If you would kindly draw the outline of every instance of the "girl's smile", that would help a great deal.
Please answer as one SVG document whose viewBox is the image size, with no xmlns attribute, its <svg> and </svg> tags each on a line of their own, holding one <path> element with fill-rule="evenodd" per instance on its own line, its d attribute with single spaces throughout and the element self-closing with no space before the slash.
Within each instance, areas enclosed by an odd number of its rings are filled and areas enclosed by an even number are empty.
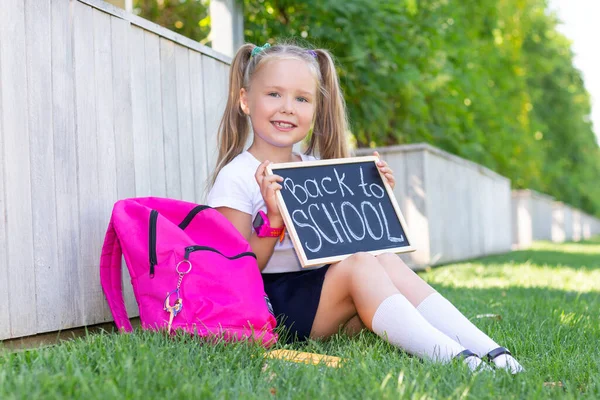
<svg viewBox="0 0 600 400">
<path fill-rule="evenodd" d="M 271 123 L 279 130 L 284 132 L 288 132 L 292 130 L 292 129 L 296 127 L 296 125 L 288 122 L 282 121 L 272 121 Z"/>
</svg>

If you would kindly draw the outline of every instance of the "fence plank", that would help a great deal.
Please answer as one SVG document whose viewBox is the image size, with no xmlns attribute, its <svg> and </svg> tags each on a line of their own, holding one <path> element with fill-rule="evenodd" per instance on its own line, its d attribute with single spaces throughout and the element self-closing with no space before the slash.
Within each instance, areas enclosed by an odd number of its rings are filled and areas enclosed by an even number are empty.
<svg viewBox="0 0 600 400">
<path fill-rule="evenodd" d="M 33 240 L 31 206 L 30 151 L 28 124 L 28 112 L 27 89 L 26 62 L 26 39 L 24 2 L 11 1 L 3 5 L 0 14 L 0 36 L 4 39 L 0 42 L 1 80 L 0 90 L 3 108 L 4 150 L 3 159 L 5 171 L 5 182 L 6 220 L 8 284 L 9 300 L 12 304 L 10 309 L 11 329 L 10 336 L 17 337 L 34 333 L 37 325 L 36 305 L 31 294 L 35 293 L 35 273 L 33 255 Z"/>
<path fill-rule="evenodd" d="M 57 307 L 60 313 L 60 328 L 64 329 L 81 325 L 84 311 L 82 301 L 75 301 L 83 296 L 80 287 L 77 268 L 78 262 L 79 236 L 78 224 L 79 218 L 78 182 L 77 174 L 73 172 L 78 170 L 77 163 L 75 119 L 73 60 L 73 23 L 69 3 L 65 2 L 51 1 L 52 11 L 52 124 L 54 133 L 54 158 L 56 205 L 56 223 L 57 263 L 54 270 L 60 285 L 60 299 Z"/>
<path fill-rule="evenodd" d="M 116 158 L 117 197 L 121 199 L 135 196 L 135 172 L 132 124 L 132 105 L 131 72 L 129 37 L 130 29 L 129 23 L 119 18 L 111 17 L 111 37 L 112 59 L 113 78 L 112 82 L 114 103 L 114 127 Z M 136 45 L 143 48 L 138 42 Z"/>
<path fill-rule="evenodd" d="M 206 158 L 208 171 L 213 171 L 215 167 L 217 158 L 217 136 L 219 124 L 225 108 L 227 99 L 227 87 L 228 85 L 227 78 L 223 78 L 222 74 L 226 74 L 226 70 L 229 66 L 223 65 L 219 61 L 203 56 L 203 77 L 205 90 L 204 94 L 206 133 L 206 147 L 207 151 Z"/>
<path fill-rule="evenodd" d="M 159 44 L 159 37 L 155 34 L 148 32 L 144 33 L 146 76 L 146 101 L 148 128 L 150 147 L 149 145 L 151 163 L 150 170 L 151 193 L 153 196 L 166 197 L 166 189 L 165 163 L 162 113 L 161 82 L 161 70 Z"/>
<path fill-rule="evenodd" d="M 180 170 L 177 172 L 181 180 L 181 199 L 192 202 L 195 202 L 195 195 L 194 184 L 195 180 L 194 171 L 194 158 L 191 114 L 192 116 L 190 93 L 190 68 L 189 55 L 190 51 L 184 47 L 177 45 L 175 47 L 175 59 L 177 103 L 177 113 L 179 148 L 179 162 Z"/>
<path fill-rule="evenodd" d="M 88 271 L 92 276 L 87 281 L 86 291 L 90 299 L 93 310 L 93 323 L 102 322 L 112 318 L 101 288 L 98 270 L 99 261 L 105 230 L 109 220 L 112 207 L 117 198 L 116 148 L 114 126 L 115 117 L 112 62 L 111 29 L 111 17 L 105 12 L 94 9 L 93 14 L 95 80 L 96 90 L 96 135 L 98 155 L 98 185 L 103 189 L 98 192 L 100 209 L 98 215 L 99 219 L 93 223 L 98 232 L 99 242 L 89 243 L 87 247 L 90 253 L 90 258 L 95 260 Z"/>
<path fill-rule="evenodd" d="M 33 234 L 33 251 L 35 268 L 37 325 L 35 333 L 45 332 L 60 329 L 60 308 L 56 306 L 61 303 L 60 284 L 60 277 L 57 273 L 56 210 L 54 171 L 54 151 L 52 121 L 51 42 L 51 17 L 49 0 L 26 0 L 25 4 L 27 12 L 25 18 L 25 28 L 28 36 L 36 38 L 26 42 L 26 51 L 27 61 L 26 68 L 28 80 L 27 84 L 28 116 L 30 143 L 31 186 Z"/>
<path fill-rule="evenodd" d="M 134 197 L 136 192 L 132 118 L 131 64 L 129 60 L 129 42 L 130 24 L 123 19 L 110 17 L 112 58 L 114 110 L 114 125 L 116 169 L 117 199 Z M 130 316 L 138 316 L 137 306 L 130 281 L 130 277 L 127 268 L 123 265 L 122 272 L 123 289 L 126 308 Z"/>
<path fill-rule="evenodd" d="M 7 221 L 6 216 L 6 203 L 4 199 L 4 170 L 5 170 L 3 157 L 4 153 L 4 131 L 2 127 L 2 121 L 0 121 L 0 155 L 2 155 L 2 160 L 0 160 L 0 264 L 0 340 L 10 337 L 11 326 L 10 321 L 9 287 L 8 278 L 8 261 L 7 257 L 8 249 L 6 230 Z M 2 96 L 0 92 L 0 115 L 2 112 Z M 2 68 L 0 59 L 0 69 Z"/>
<path fill-rule="evenodd" d="M 100 320 L 103 315 L 103 307 L 93 307 L 98 303 L 93 296 L 88 296 L 87 290 L 91 287 L 92 276 L 98 276 L 98 271 L 94 267 L 98 262 L 97 256 L 90 249 L 97 251 L 102 239 L 99 223 L 102 219 L 98 170 L 100 166 L 98 159 L 98 149 L 96 137 L 96 92 L 94 52 L 94 43 L 93 20 L 92 8 L 79 2 L 74 2 L 74 69 L 75 77 L 77 154 L 79 177 L 79 219 L 80 243 L 77 267 L 80 289 L 85 295 L 72 300 L 78 302 L 82 302 L 84 313 L 81 323 L 85 325 Z"/>
<path fill-rule="evenodd" d="M 163 125 L 165 164 L 166 187 L 167 189 L 167 197 L 176 198 L 181 198 L 181 179 L 179 169 L 179 144 L 177 120 L 177 90 L 175 72 L 175 43 L 166 39 L 160 37 L 160 63 L 161 85 Z"/>
<path fill-rule="evenodd" d="M 149 139 L 147 117 L 146 71 L 145 48 L 144 42 L 145 36 L 143 29 L 135 27 L 131 27 L 129 46 L 131 69 L 131 95 L 132 117 L 133 151 L 135 182 L 135 195 L 139 197 L 143 196 L 147 196 L 151 194 L 151 178 L 150 171 L 152 167 L 149 146 L 150 146 Z"/>
<path fill-rule="evenodd" d="M 193 144 L 194 160 L 194 174 L 195 178 L 194 185 L 195 192 L 194 197 L 196 203 L 205 203 L 206 186 L 208 175 L 206 159 L 207 152 L 205 139 L 206 135 L 206 130 L 204 108 L 205 110 L 204 96 L 203 73 L 203 57 L 198 53 L 190 51 L 190 81 L 191 101 L 192 105 L 191 110 L 191 117 Z"/>
<path fill-rule="evenodd" d="M 3 122 L 4 111 L 3 102 L 3 92 L 0 85 L 0 340 L 10 337 L 11 326 L 10 319 L 8 260 L 8 247 L 6 231 L 7 222 L 7 218 L 5 194 L 5 174 L 4 145 L 5 137 L 9 134 L 5 133 Z M 3 40 L 8 40 L 8 36 L 4 35 L 2 30 L 3 20 L 0 14 L 0 82 L 2 82 L 3 76 L 1 72 L 3 68 L 3 58 L 2 56 Z"/>
</svg>

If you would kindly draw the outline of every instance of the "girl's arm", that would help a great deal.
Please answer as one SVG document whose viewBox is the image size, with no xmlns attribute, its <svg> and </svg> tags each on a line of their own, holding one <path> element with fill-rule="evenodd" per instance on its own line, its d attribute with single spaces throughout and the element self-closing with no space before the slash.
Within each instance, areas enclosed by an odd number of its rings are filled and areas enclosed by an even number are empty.
<svg viewBox="0 0 600 400">
<path fill-rule="evenodd" d="M 262 238 L 258 237 L 251 227 L 252 216 L 241 211 L 226 207 L 215 208 L 228 219 L 248 241 L 254 253 L 256 254 L 259 268 L 262 272 L 273 253 L 274 247 L 279 238 L 272 238 L 268 237 Z M 268 215 L 272 227 L 278 227 L 283 226 L 283 221 L 280 217 Z"/>
</svg>

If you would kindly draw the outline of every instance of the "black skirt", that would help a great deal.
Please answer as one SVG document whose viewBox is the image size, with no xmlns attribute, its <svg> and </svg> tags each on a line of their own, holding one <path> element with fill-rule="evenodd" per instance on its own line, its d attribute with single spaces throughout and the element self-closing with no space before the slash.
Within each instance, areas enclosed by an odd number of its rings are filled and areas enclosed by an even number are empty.
<svg viewBox="0 0 600 400">
<path fill-rule="evenodd" d="M 284 327 L 280 332 L 280 340 L 289 343 L 293 341 L 304 341 L 309 337 L 320 299 L 324 278 L 329 266 L 328 264 L 318 269 L 294 272 L 262 274 L 265 291 L 269 298 L 279 327 Z"/>
</svg>

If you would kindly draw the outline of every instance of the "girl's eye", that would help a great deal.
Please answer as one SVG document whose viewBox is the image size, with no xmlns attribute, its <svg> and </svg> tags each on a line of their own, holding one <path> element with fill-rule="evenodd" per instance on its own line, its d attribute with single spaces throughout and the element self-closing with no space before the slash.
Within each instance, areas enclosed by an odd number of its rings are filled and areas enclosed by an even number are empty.
<svg viewBox="0 0 600 400">
<path fill-rule="evenodd" d="M 301 102 L 308 102 L 308 99 L 307 99 L 303 97 L 298 97 L 297 100 Z"/>
<path fill-rule="evenodd" d="M 271 92 L 267 94 L 269 95 L 267 96 L 275 97 L 279 97 L 279 94 L 276 92 Z"/>
</svg>

